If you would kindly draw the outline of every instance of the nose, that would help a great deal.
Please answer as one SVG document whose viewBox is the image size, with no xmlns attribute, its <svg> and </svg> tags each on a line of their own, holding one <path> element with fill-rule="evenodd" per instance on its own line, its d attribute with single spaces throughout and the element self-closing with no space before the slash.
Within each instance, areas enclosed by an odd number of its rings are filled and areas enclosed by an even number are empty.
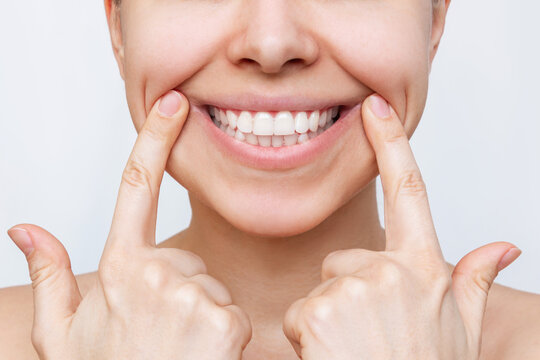
<svg viewBox="0 0 540 360">
<path fill-rule="evenodd" d="M 307 66 L 316 61 L 319 53 L 318 44 L 298 20 L 302 15 L 299 10 L 295 8 L 296 1 L 286 0 L 249 0 L 243 3 L 240 21 L 244 25 L 242 31 L 231 42 L 228 48 L 228 56 L 233 63 L 258 68 L 261 72 L 272 74 L 283 72 L 285 68 L 292 66 Z"/>
</svg>

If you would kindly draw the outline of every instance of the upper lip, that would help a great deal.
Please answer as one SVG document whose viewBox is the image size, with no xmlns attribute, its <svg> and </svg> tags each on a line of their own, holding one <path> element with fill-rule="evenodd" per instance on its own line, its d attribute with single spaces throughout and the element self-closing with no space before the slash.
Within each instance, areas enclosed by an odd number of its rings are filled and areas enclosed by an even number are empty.
<svg viewBox="0 0 540 360">
<path fill-rule="evenodd" d="M 208 105 L 223 109 L 249 110 L 254 112 L 269 111 L 308 111 L 319 110 L 342 105 L 347 105 L 344 101 L 330 98 L 322 99 L 318 99 L 300 95 L 296 92 L 294 95 L 266 96 L 250 93 L 242 93 L 233 95 L 229 94 L 207 100 L 199 99 L 200 105 Z"/>
</svg>

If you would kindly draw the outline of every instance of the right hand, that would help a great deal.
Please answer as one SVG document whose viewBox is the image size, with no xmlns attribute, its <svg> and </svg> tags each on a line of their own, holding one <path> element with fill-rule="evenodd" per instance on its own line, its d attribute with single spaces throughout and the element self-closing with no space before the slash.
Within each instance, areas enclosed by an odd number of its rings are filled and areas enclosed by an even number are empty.
<svg viewBox="0 0 540 360">
<path fill-rule="evenodd" d="M 123 174 L 111 228 L 99 266 L 97 279 L 83 299 L 81 295 L 66 250 L 56 238 L 40 227 L 28 224 L 17 225 L 8 231 L 9 235 L 26 256 L 32 281 L 34 301 L 34 320 L 31 339 L 40 359 L 63 360 L 108 359 L 112 360 L 165 359 L 222 360 L 241 359 L 243 350 L 253 335 L 248 315 L 232 302 L 231 295 L 225 286 L 207 273 L 205 264 L 200 257 L 191 252 L 173 248 L 156 248 L 155 231 L 159 189 L 171 149 L 181 131 L 189 110 L 187 98 L 172 90 L 153 106 L 139 134 Z"/>
</svg>

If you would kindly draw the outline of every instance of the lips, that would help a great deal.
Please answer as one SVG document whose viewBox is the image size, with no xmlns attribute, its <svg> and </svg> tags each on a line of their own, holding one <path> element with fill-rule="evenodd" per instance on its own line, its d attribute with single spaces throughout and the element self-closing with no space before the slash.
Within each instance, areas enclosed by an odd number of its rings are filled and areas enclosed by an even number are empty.
<svg viewBox="0 0 540 360">
<path fill-rule="evenodd" d="M 356 114 L 358 111 L 350 111 L 362 105 L 359 104 L 353 107 L 347 106 L 342 106 L 339 119 L 331 126 L 321 133 L 305 142 L 291 146 L 267 147 L 250 144 L 236 139 L 216 126 L 208 111 L 208 106 L 193 106 L 191 110 L 196 113 L 198 117 L 202 118 L 203 129 L 213 144 L 230 159 L 245 166 L 257 169 L 266 170 L 286 170 L 300 167 L 310 163 L 334 146 L 346 132 L 353 120 L 351 115 Z"/>
</svg>

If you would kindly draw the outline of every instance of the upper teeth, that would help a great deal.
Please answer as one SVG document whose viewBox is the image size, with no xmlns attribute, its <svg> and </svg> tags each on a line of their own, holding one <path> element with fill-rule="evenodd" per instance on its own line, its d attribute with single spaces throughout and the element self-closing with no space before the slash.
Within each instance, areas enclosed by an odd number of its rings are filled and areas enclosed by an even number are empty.
<svg viewBox="0 0 540 360">
<path fill-rule="evenodd" d="M 316 132 L 319 128 L 323 128 L 335 118 L 339 111 L 339 106 L 330 108 L 323 111 L 317 110 L 309 112 L 303 111 L 297 112 L 293 115 L 291 111 L 280 111 L 274 117 L 268 112 L 257 112 L 225 110 L 210 106 L 209 111 L 211 116 L 222 124 L 229 127 L 233 130 L 237 128 L 243 133 L 252 133 L 260 136 L 283 135 L 304 134 L 309 131 Z"/>
</svg>

